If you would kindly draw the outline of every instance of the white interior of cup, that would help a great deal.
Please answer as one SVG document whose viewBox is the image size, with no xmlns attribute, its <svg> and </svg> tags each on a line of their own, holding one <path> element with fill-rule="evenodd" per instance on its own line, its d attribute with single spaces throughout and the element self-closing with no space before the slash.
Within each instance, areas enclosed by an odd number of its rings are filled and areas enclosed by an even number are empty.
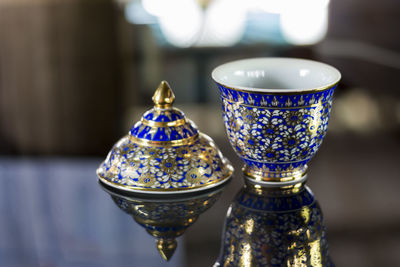
<svg viewBox="0 0 400 267">
<path fill-rule="evenodd" d="M 341 77 L 340 72 L 335 68 L 326 64 L 310 60 L 291 58 L 253 58 L 230 62 L 219 66 L 213 70 L 212 77 L 216 82 L 229 87 L 248 91 L 263 92 L 274 91 L 272 92 L 295 91 L 301 91 L 316 90 L 331 86 L 339 81 Z"/>
</svg>

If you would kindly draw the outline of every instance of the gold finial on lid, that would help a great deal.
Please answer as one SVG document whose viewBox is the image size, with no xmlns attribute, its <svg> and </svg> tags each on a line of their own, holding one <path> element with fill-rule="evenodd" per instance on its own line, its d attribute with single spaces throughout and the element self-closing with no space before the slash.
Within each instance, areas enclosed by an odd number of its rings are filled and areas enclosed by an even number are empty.
<svg viewBox="0 0 400 267">
<path fill-rule="evenodd" d="M 171 107 L 175 99 L 175 97 L 173 92 L 169 85 L 167 81 L 162 81 L 158 87 L 152 98 L 153 101 L 156 107 L 163 108 L 167 108 Z"/>
</svg>

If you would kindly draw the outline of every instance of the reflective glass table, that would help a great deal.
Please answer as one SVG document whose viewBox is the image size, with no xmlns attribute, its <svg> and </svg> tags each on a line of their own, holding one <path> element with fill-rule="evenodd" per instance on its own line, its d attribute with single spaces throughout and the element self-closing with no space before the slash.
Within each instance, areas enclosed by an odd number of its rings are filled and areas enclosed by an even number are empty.
<svg viewBox="0 0 400 267">
<path fill-rule="evenodd" d="M 309 191 L 296 192 L 296 197 L 270 195 L 269 200 L 244 186 L 240 173 L 240 162 L 230 152 L 227 144 L 221 147 L 237 169 L 230 183 L 223 188 L 207 191 L 192 198 L 156 201 L 134 196 L 125 196 L 99 184 L 95 171 L 101 161 L 101 158 L 0 158 L 0 266 L 213 266 L 217 261 L 222 266 L 245 266 L 246 251 L 251 251 L 258 247 L 260 255 L 270 253 L 271 244 L 275 244 L 275 249 L 301 244 L 301 238 L 316 236 L 318 246 L 308 245 L 308 252 L 319 247 L 321 256 L 329 246 L 330 255 L 322 266 L 330 266 L 330 258 L 338 266 L 398 266 L 400 242 L 400 211 L 395 207 L 399 204 L 397 176 L 379 175 L 380 171 L 373 163 L 379 158 L 367 154 L 362 139 L 349 142 L 355 148 L 343 155 L 342 140 L 331 139 L 322 149 L 320 154 L 312 164 L 307 185 L 312 189 L 323 210 L 325 224 L 321 224 L 322 213 L 320 208 L 312 203 Z M 298 210 L 289 226 L 281 231 L 287 231 L 291 227 L 292 237 L 284 239 L 272 230 L 279 215 L 271 218 L 260 213 L 279 207 L 282 214 L 291 210 Z M 378 155 L 388 155 L 380 163 L 387 174 L 396 172 L 395 156 L 396 150 L 395 141 L 386 140 L 374 145 Z M 300 219 L 303 223 L 304 236 L 295 225 Z M 278 235 L 276 240 L 261 238 L 269 235 L 271 237 Z M 291 257 L 290 265 L 302 257 Z M 259 223 L 270 228 L 257 228 Z M 267 266 L 261 260 L 257 266 Z M 277 196 L 282 200 L 276 205 Z M 237 242 L 242 238 L 247 242 Z M 270 206 L 275 201 L 276 206 Z"/>
</svg>

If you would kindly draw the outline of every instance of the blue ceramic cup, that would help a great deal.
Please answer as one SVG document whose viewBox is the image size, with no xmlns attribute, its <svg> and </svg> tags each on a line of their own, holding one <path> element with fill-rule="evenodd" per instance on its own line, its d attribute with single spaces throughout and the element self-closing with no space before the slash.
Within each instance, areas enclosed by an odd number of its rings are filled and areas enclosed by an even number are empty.
<svg viewBox="0 0 400 267">
<path fill-rule="evenodd" d="M 237 154 L 245 163 L 243 170 L 245 176 L 256 182 L 267 184 L 278 182 L 289 183 L 297 182 L 305 177 L 308 161 L 314 156 L 321 144 L 327 131 L 328 121 L 331 109 L 334 90 L 341 77 L 340 72 L 333 67 L 323 63 L 309 60 L 289 58 L 254 58 L 235 61 L 221 65 L 212 71 L 212 77 L 219 87 L 222 103 L 223 117 L 229 141 Z"/>
</svg>

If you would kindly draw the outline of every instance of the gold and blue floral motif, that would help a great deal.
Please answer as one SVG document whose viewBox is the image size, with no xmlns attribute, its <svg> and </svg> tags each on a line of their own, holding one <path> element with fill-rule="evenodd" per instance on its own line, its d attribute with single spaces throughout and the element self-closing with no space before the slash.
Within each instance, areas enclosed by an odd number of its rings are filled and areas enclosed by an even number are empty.
<svg viewBox="0 0 400 267">
<path fill-rule="evenodd" d="M 164 142 L 164 143 L 190 139 L 196 137 L 198 134 L 196 127 L 190 120 L 185 119 L 183 112 L 176 108 L 164 109 L 159 109 L 155 108 L 148 111 L 143 115 L 142 120 L 136 123 L 130 131 L 130 135 L 138 139 L 139 139 L 155 143 L 160 142 Z"/>
<path fill-rule="evenodd" d="M 224 231 L 220 256 L 215 266 L 291 266 L 295 267 L 306 266 L 334 266 L 329 255 L 325 226 L 323 220 L 322 212 L 310 189 L 298 184 L 288 189 L 278 188 L 261 189 L 249 186 L 242 189 L 235 198 L 228 211 Z"/>
<path fill-rule="evenodd" d="M 184 190 L 213 184 L 224 181 L 227 177 L 231 175 L 232 170 L 229 165 L 217 149 L 215 145 L 208 136 L 201 134 L 201 137 L 193 144 L 182 146 L 178 148 L 157 146 L 141 146 L 136 144 L 129 135 L 121 139 L 113 148 L 102 165 L 98 170 L 98 175 L 106 181 L 117 184 L 124 188 L 136 190 L 156 190 L 161 189 L 167 191 Z"/>
<path fill-rule="evenodd" d="M 223 117 L 228 137 L 235 151 L 246 163 L 244 171 L 247 176 L 262 180 L 273 181 L 281 181 L 299 178 L 303 176 L 307 169 L 307 162 L 314 156 L 322 142 L 327 131 L 328 121 L 331 108 L 333 95 L 336 85 L 318 91 L 298 93 L 267 93 L 247 92 L 225 87 L 217 83 L 221 94 Z"/>
<path fill-rule="evenodd" d="M 316 90 L 312 92 L 296 93 L 281 93 L 277 94 L 271 93 L 253 92 L 249 92 L 238 90 L 233 88 L 229 88 L 217 83 L 220 93 L 222 98 L 226 99 L 232 102 L 236 102 L 255 107 L 285 108 L 289 108 L 302 107 L 313 105 L 323 102 L 332 101 L 334 91 L 336 87 L 336 84 L 324 89 Z"/>
</svg>

